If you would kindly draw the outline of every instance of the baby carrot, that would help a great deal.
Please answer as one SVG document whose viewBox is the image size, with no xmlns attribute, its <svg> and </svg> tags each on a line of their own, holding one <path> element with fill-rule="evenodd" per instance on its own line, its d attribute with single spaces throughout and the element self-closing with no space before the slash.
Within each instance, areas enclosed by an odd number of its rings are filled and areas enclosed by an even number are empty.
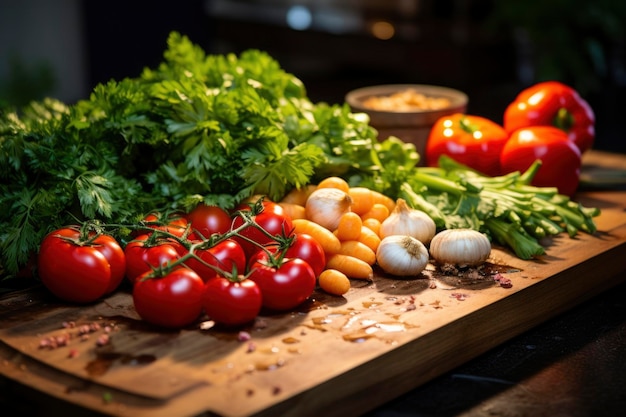
<svg viewBox="0 0 626 417">
<path fill-rule="evenodd" d="M 375 218 L 381 222 L 385 220 L 389 216 L 390 212 L 387 206 L 381 203 L 374 203 L 368 212 L 365 213 L 361 216 L 363 220 L 370 218 Z"/>
<path fill-rule="evenodd" d="M 364 226 L 370 229 L 376 233 L 378 235 L 379 235 L 380 229 L 382 223 L 378 220 L 374 218 L 369 218 L 362 221 L 363 225 Z"/>
<path fill-rule="evenodd" d="M 361 217 L 357 213 L 351 212 L 347 212 L 342 214 L 339 220 L 338 226 L 336 230 L 336 236 L 342 241 L 357 240 L 361 233 L 362 221 Z"/>
<path fill-rule="evenodd" d="M 376 253 L 369 247 L 363 243 L 357 240 L 349 240 L 347 241 L 342 241 L 340 251 L 337 253 L 353 256 L 364 261 L 370 265 L 374 265 L 376 261 Z"/>
<path fill-rule="evenodd" d="M 331 294 L 336 295 L 342 295 L 348 292 L 351 285 L 348 277 L 343 273 L 337 270 L 333 269 L 325 269 L 319 276 L 318 281 L 320 288 L 325 291 Z"/>
<path fill-rule="evenodd" d="M 340 177 L 334 176 L 330 176 L 332 177 L 327 177 L 322 180 L 317 184 L 317 188 L 336 188 L 348 193 L 350 187 L 346 180 Z"/>
<path fill-rule="evenodd" d="M 395 201 L 391 198 L 381 193 L 376 191 L 372 191 L 374 198 L 374 204 L 380 204 L 385 205 L 390 213 L 392 212 L 395 207 Z"/>
<path fill-rule="evenodd" d="M 369 211 L 374 203 L 375 198 L 374 193 L 372 190 L 365 187 L 351 187 L 348 192 L 352 200 L 351 211 L 352 211 L 360 215 L 362 215 Z"/>
<path fill-rule="evenodd" d="M 328 257 L 326 265 L 326 269 L 335 269 L 345 274 L 348 278 L 372 280 L 373 278 L 373 271 L 372 266 L 361 260 L 353 256 L 340 254 L 336 253 Z"/>
<path fill-rule="evenodd" d="M 338 253 L 341 246 L 340 240 L 329 230 L 313 221 L 306 219 L 292 219 L 292 223 L 295 233 L 303 233 L 311 235 L 322 247 L 327 255 Z"/>
<path fill-rule="evenodd" d="M 293 203 L 279 202 L 278 204 L 282 207 L 287 215 L 292 219 L 299 219 L 306 218 L 305 211 L 305 207 L 301 205 Z"/>
<path fill-rule="evenodd" d="M 361 229 L 361 234 L 358 240 L 363 243 L 375 252 L 380 244 L 381 240 L 378 234 L 374 232 L 364 225 Z"/>
</svg>

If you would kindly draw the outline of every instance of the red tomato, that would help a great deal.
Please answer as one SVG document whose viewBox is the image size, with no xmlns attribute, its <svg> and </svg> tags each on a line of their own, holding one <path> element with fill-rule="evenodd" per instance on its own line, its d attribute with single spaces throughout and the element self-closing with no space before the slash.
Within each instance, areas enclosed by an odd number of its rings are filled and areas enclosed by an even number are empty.
<svg viewBox="0 0 626 417">
<path fill-rule="evenodd" d="M 549 126 L 534 126 L 527 128 L 523 128 L 513 132 L 509 140 L 506 144 L 501 155 L 501 165 L 504 172 L 525 171 L 535 160 L 539 159 L 543 162 L 532 181 L 532 185 L 543 187 L 557 187 L 560 193 L 571 197 L 578 188 L 581 164 L 581 155 L 580 151 L 573 141 L 569 140 L 567 134 L 558 128 Z"/>
<path fill-rule="evenodd" d="M 188 220 L 183 215 L 171 215 L 166 217 L 159 213 L 151 213 L 144 217 L 143 222 L 147 223 L 147 229 L 153 229 L 165 231 L 179 237 L 182 237 L 188 225 Z M 137 232 L 133 235 L 147 234 L 150 230 L 142 230 Z"/>
<path fill-rule="evenodd" d="M 241 246 L 234 239 L 227 239 L 219 242 L 210 248 L 197 250 L 195 254 L 205 262 L 225 272 L 229 273 L 233 271 L 234 265 L 239 273 L 245 272 L 246 264 L 246 256 Z M 185 261 L 186 265 L 193 270 L 206 282 L 217 276 L 217 271 L 206 265 L 194 258 L 191 258 Z"/>
<path fill-rule="evenodd" d="M 219 276 L 205 283 L 203 295 L 203 302 L 204 310 L 211 319 L 218 323 L 231 326 L 244 324 L 252 321 L 257 317 L 262 307 L 262 295 L 258 286 L 254 281 L 247 279 L 240 281 L 231 281 L 227 278 Z"/>
<path fill-rule="evenodd" d="M 148 277 L 151 273 L 150 271 L 139 277 L 134 286 L 132 296 L 135 310 L 143 320 L 155 325 L 170 328 L 179 328 L 190 325 L 202 314 L 202 299 L 204 284 L 201 278 L 193 271 L 187 268 L 181 267 L 173 270 L 161 277 Z"/>
<path fill-rule="evenodd" d="M 94 240 L 95 248 L 99 250 L 105 257 L 110 264 L 111 272 L 111 280 L 106 293 L 111 293 L 120 285 L 126 274 L 126 257 L 124 251 L 116 240 L 111 236 L 102 234 Z"/>
<path fill-rule="evenodd" d="M 172 245 L 168 243 L 159 243 L 154 246 L 147 246 L 146 243 L 150 236 L 146 234 L 139 236 L 127 244 L 124 250 L 126 257 L 126 278 L 134 285 L 139 276 L 149 271 L 153 268 L 172 262 L 180 257 L 176 248 Z"/>
<path fill-rule="evenodd" d="M 73 242 L 80 238 L 80 231 L 72 228 L 62 228 L 49 233 L 42 241 L 38 257 L 38 271 L 41 281 L 48 290 L 62 300 L 79 303 L 86 303 L 93 302 L 109 292 L 117 278 L 112 276 L 112 270 L 117 271 L 120 266 L 117 258 L 119 254 L 114 248 L 114 244 L 106 239 L 106 245 L 85 245 Z M 110 256 L 111 261 L 106 257 Z"/>
<path fill-rule="evenodd" d="M 188 238 L 192 240 L 197 240 L 210 237 L 213 233 L 223 234 L 229 231 L 231 226 L 231 219 L 229 213 L 219 207 L 215 206 L 199 204 L 186 216 L 191 228 L 192 232 Z"/>
<path fill-rule="evenodd" d="M 271 236 L 282 235 L 287 235 L 293 232 L 293 225 L 290 217 L 279 204 L 265 200 L 262 202 L 263 210 L 253 217 L 255 222 Z M 256 245 L 239 237 L 235 237 L 245 251 L 247 257 L 249 257 L 259 249 L 259 245 L 264 245 L 275 241 L 260 229 L 250 224 L 239 233 L 257 244 Z M 236 216 L 233 220 L 233 229 L 240 227 L 244 224 L 244 220 L 240 216 Z M 246 205 L 239 208 L 244 211 L 248 211 L 252 209 Z"/>
<path fill-rule="evenodd" d="M 308 263 L 314 271 L 316 276 L 319 276 L 326 266 L 326 259 L 324 250 L 320 244 L 310 235 L 302 233 L 295 234 L 295 237 L 293 243 L 287 250 L 285 257 L 302 259 Z"/>
<path fill-rule="evenodd" d="M 284 258 L 296 258 L 301 259 L 309 264 L 317 277 L 326 268 L 326 255 L 321 245 L 310 235 L 302 233 L 296 233 L 291 245 L 284 254 Z M 249 267 L 260 258 L 265 256 L 264 250 L 260 248 L 256 253 L 249 257 L 248 262 Z M 279 246 L 269 246 L 264 249 L 274 254 L 278 252 Z"/>
<path fill-rule="evenodd" d="M 301 259 L 295 258 L 284 259 L 279 266 L 275 267 L 270 264 L 269 257 L 265 252 L 260 252 L 257 259 L 251 266 L 249 279 L 257 283 L 261 291 L 263 302 L 263 306 L 269 309 L 281 311 L 291 309 L 302 303 L 311 295 L 315 288 L 316 282 L 316 278 L 315 273 L 309 264 Z"/>
</svg>

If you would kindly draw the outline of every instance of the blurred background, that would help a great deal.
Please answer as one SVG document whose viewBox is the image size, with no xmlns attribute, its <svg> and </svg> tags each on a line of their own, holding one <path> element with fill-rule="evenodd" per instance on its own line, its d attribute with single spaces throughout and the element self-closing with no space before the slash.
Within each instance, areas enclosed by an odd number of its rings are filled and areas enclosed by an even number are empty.
<svg viewBox="0 0 626 417">
<path fill-rule="evenodd" d="M 546 79 L 559 80 L 574 87 L 590 102 L 597 116 L 596 149 L 626 153 L 626 142 L 621 121 L 626 109 L 622 96 L 626 90 L 626 2 L 614 0 L 406 0 L 133 0 L 0 0 L 0 105 L 20 104 L 49 95 L 68 103 L 87 97 L 96 84 L 112 79 L 137 76 L 144 67 L 155 67 L 161 60 L 168 34 L 176 29 L 210 53 L 237 53 L 250 48 L 263 49 L 276 59 L 282 67 L 301 78 L 313 102 L 341 103 L 349 90 L 374 84 L 403 83 L 435 84 L 460 89 L 469 95 L 468 113 L 481 115 L 501 123 L 504 109 L 524 87 Z"/>
</svg>

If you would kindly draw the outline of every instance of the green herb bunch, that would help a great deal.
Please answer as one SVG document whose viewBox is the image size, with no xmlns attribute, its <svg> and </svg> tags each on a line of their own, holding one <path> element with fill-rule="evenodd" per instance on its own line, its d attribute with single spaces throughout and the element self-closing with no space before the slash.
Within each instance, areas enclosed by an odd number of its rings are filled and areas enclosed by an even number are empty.
<svg viewBox="0 0 626 417">
<path fill-rule="evenodd" d="M 250 49 L 239 55 L 208 55 L 185 36 L 173 32 L 168 39 L 163 61 L 157 68 L 145 68 L 140 76 L 97 85 L 87 99 L 68 105 L 52 99 L 34 102 L 21 109 L 4 109 L 0 115 L 0 264 L 3 274 L 15 274 L 35 252 L 43 236 L 54 228 L 84 219 L 101 219 L 107 222 L 137 221 L 152 210 L 187 210 L 202 202 L 229 209 L 253 194 L 264 194 L 278 201 L 288 190 L 311 182 L 316 176 L 341 175 L 356 167 L 368 169 L 377 132 L 345 106 L 311 103 L 300 80 L 282 69 L 279 64 L 264 52 Z"/>
</svg>

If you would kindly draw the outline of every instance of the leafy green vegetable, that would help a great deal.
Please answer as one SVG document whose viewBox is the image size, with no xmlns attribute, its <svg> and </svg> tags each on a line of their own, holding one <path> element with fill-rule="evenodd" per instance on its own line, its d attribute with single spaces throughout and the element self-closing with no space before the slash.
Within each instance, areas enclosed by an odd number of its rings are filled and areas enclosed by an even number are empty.
<svg viewBox="0 0 626 417">
<path fill-rule="evenodd" d="M 401 197 L 432 215 L 440 228 L 470 227 L 488 232 L 495 239 L 512 247 L 523 258 L 542 253 L 534 236 L 557 233 L 563 225 L 571 235 L 578 230 L 593 231 L 592 210 L 579 207 L 552 192 L 528 186 L 531 173 L 500 178 L 486 178 L 453 163 L 442 169 L 416 168 L 419 158 L 414 146 L 392 137 L 380 143 L 365 114 L 352 113 L 348 105 L 312 104 L 300 80 L 280 68 L 279 64 L 264 52 L 252 49 L 237 55 L 209 55 L 185 37 L 173 32 L 168 39 L 163 61 L 155 68 L 146 68 L 139 76 L 97 85 L 88 98 L 69 106 L 51 98 L 32 103 L 22 109 L 0 109 L 0 275 L 13 276 L 38 249 L 39 242 L 50 230 L 87 218 L 112 223 L 136 222 L 151 211 L 189 210 L 201 202 L 229 209 L 253 194 L 264 194 L 276 201 L 293 188 L 316 182 L 329 175 L 343 176 L 353 185 L 369 186 L 394 198 Z M 519 235 L 520 239 L 506 240 Z"/>
<path fill-rule="evenodd" d="M 140 76 L 97 85 L 88 98 L 70 106 L 52 99 L 32 103 L 24 108 L 0 110 L 0 270 L 14 275 L 36 249 L 44 235 L 54 228 L 83 219 L 100 219 L 110 222 L 126 222 L 137 220 L 151 210 L 188 210 L 200 202 L 231 208 L 252 194 L 266 194 L 277 201 L 293 187 L 299 187 L 327 175 L 343 175 L 355 170 L 372 170 L 371 156 L 377 133 L 363 117 L 351 113 L 348 106 L 311 103 L 300 80 L 280 68 L 279 64 L 264 52 L 251 49 L 239 55 L 209 55 L 178 33 L 172 33 L 168 39 L 163 62 L 154 69 L 146 68 Z"/>
</svg>

